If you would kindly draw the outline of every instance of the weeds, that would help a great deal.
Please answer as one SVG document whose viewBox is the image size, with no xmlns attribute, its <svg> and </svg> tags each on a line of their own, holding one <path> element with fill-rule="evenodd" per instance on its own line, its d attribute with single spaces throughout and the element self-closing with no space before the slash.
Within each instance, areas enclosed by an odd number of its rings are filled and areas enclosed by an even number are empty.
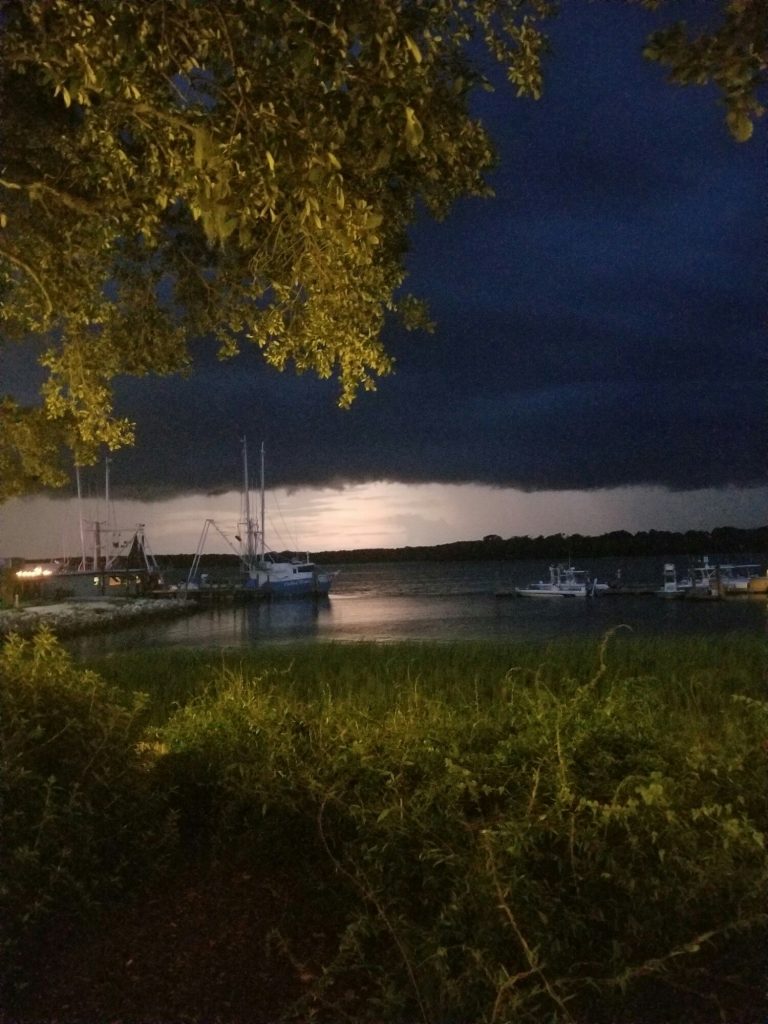
<svg viewBox="0 0 768 1024">
<path fill-rule="evenodd" d="M 322 647 L 264 652 L 194 668 L 188 694 L 179 673 L 172 707 L 162 686 L 160 723 L 137 733 L 135 714 L 93 677 L 44 650 L 10 644 L 11 687 L 47 687 L 79 695 L 44 726 L 46 738 L 75 736 L 70 720 L 96 721 L 72 761 L 84 778 L 94 776 L 96 760 L 111 751 L 115 782 L 143 798 L 127 805 L 135 835 L 159 835 L 157 797 L 174 810 L 186 854 L 242 858 L 262 873 L 284 863 L 331 888 L 340 931 L 337 953 L 313 988 L 314 1007 L 327 1003 L 333 1020 L 352 1012 L 355 1020 L 494 1023 L 688 1020 L 736 998 L 721 968 L 724 959 L 738 960 L 740 991 L 754 996 L 762 972 L 768 890 L 766 849 L 768 769 L 764 651 L 726 639 L 683 645 L 638 640 L 622 631 L 596 645 L 552 645 L 548 648 Z M 83 819 L 78 797 L 63 802 L 42 746 L 33 788 L 21 799 L 28 847 L 55 804 L 59 832 Z M 43 888 L 54 886 L 57 852 L 46 846 Z M 143 776 L 134 772 L 137 738 L 153 753 Z M 358 996 L 352 1009 L 334 1004 L 334 992 L 352 987 Z M 83 861 L 98 878 L 108 867 L 92 853 Z M 138 676 L 139 659 L 119 684 L 126 694 Z M 102 813 L 112 813 L 109 801 L 93 804 L 94 824 Z M 4 761 L 20 777 L 11 742 Z M 29 722 L 20 734 L 35 738 L 42 724 Z M 48 697 L 36 705 L 45 720 Z"/>
<path fill-rule="evenodd" d="M 79 915 L 161 868 L 173 844 L 173 824 L 166 802 L 154 789 L 136 745 L 143 731 L 144 698 L 136 694 L 126 705 L 94 673 L 76 668 L 51 634 L 43 630 L 34 640 L 10 638 L 0 650 L 0 811 L 2 815 L 2 844 L 0 848 L 0 919 L 3 923 L 0 950 L 9 973 L 22 946 L 31 944 L 40 926 L 56 914 Z"/>
</svg>

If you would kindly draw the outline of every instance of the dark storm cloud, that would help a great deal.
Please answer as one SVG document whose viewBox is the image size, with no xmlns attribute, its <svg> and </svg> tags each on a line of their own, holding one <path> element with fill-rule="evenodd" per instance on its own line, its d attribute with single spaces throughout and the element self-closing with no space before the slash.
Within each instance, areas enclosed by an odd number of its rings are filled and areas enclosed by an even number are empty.
<svg viewBox="0 0 768 1024">
<path fill-rule="evenodd" d="M 240 435 L 268 444 L 268 483 L 289 486 L 383 479 L 411 482 L 479 482 L 532 489 L 593 488 L 632 484 L 660 484 L 676 489 L 764 483 L 766 469 L 765 256 L 768 231 L 763 202 L 763 141 L 740 146 L 729 139 L 713 92 L 668 86 L 660 69 L 641 61 L 642 40 L 660 16 L 620 4 L 570 5 L 554 29 L 546 96 L 540 104 L 521 103 L 503 86 L 477 106 L 499 145 L 500 164 L 493 176 L 496 199 L 463 201 L 445 224 L 420 223 L 414 229 L 408 288 L 428 300 L 439 329 L 434 336 L 408 335 L 390 326 L 387 341 L 397 358 L 397 372 L 345 413 L 335 408 L 335 385 L 267 370 L 253 350 L 229 365 L 203 353 L 199 372 L 189 380 L 122 382 L 121 407 L 138 421 L 138 447 L 115 459 L 114 488 L 145 498 L 238 486 L 240 475 Z"/>
</svg>

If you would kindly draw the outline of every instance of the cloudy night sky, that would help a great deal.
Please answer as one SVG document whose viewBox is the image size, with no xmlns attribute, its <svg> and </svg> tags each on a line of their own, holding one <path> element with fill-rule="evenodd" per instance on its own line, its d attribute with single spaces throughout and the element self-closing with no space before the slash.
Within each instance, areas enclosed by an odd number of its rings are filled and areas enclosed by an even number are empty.
<svg viewBox="0 0 768 1024">
<path fill-rule="evenodd" d="M 110 476 L 119 520 L 129 526 L 142 521 L 155 552 L 193 552 L 206 517 L 233 527 L 239 512 L 241 436 L 247 435 L 256 477 L 258 445 L 266 443 L 268 496 L 267 539 L 273 546 L 312 550 L 444 543 L 495 533 L 505 535 L 762 526 L 766 521 L 766 294 L 765 123 L 747 145 L 731 140 L 714 90 L 666 85 L 664 70 L 641 59 L 643 38 L 672 15 L 607 3 L 567 4 L 552 26 L 543 100 L 517 100 L 495 71 L 496 93 L 476 96 L 475 108 L 496 141 L 500 165 L 490 178 L 496 198 L 462 201 L 444 223 L 418 222 L 413 229 L 406 288 L 427 300 L 438 329 L 431 336 L 388 329 L 387 344 L 396 357 L 396 372 L 345 412 L 336 408 L 337 385 L 265 368 L 255 350 L 222 365 L 202 342 L 195 376 L 120 383 L 119 410 L 137 421 L 137 447 L 114 455 Z M 0 509 L 0 555 L 50 556 L 75 552 L 77 527 L 74 501 L 37 497 L 15 500 Z M 90 515 L 102 516 L 103 467 L 86 478 Z"/>
</svg>

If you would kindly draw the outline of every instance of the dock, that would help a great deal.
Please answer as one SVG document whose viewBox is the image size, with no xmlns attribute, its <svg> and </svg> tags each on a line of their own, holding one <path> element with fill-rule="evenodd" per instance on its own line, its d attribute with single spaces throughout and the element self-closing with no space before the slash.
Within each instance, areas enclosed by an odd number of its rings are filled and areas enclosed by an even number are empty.
<svg viewBox="0 0 768 1024">
<path fill-rule="evenodd" d="M 600 596 L 651 596 L 657 594 L 659 590 L 659 585 L 650 583 L 621 583 L 617 584 L 609 584 L 608 590 L 601 591 Z"/>
</svg>

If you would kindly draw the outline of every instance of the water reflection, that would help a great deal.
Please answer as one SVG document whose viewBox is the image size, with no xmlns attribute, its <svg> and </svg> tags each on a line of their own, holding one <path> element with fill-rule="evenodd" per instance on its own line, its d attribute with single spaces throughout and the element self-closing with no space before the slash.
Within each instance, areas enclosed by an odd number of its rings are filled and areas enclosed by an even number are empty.
<svg viewBox="0 0 768 1024">
<path fill-rule="evenodd" d="M 132 647 L 247 647 L 266 643 L 425 640 L 448 642 L 460 640 L 530 641 L 543 642 L 566 636 L 600 637 L 616 625 L 628 625 L 636 635 L 705 635 L 728 632 L 766 633 L 766 600 L 733 598 L 720 601 L 666 601 L 653 596 L 626 596 L 571 600 L 551 600 L 495 597 L 497 590 L 508 590 L 536 578 L 542 566 L 520 563 L 433 564 L 351 566 L 343 571 L 330 598 L 266 602 L 204 609 L 188 617 L 153 622 L 110 633 L 74 638 L 66 645 L 79 654 L 100 654 Z M 660 580 L 660 568 L 639 559 L 634 565 L 624 565 L 624 579 Z M 599 579 L 610 579 L 615 566 L 607 560 L 590 566 Z"/>
<path fill-rule="evenodd" d="M 327 628 L 332 618 L 332 603 L 328 597 L 319 597 L 312 599 L 300 599 L 276 601 L 253 602 L 243 607 L 244 632 L 248 640 L 257 641 L 262 638 L 268 638 L 273 641 L 278 640 L 314 639 L 322 628 Z"/>
</svg>

